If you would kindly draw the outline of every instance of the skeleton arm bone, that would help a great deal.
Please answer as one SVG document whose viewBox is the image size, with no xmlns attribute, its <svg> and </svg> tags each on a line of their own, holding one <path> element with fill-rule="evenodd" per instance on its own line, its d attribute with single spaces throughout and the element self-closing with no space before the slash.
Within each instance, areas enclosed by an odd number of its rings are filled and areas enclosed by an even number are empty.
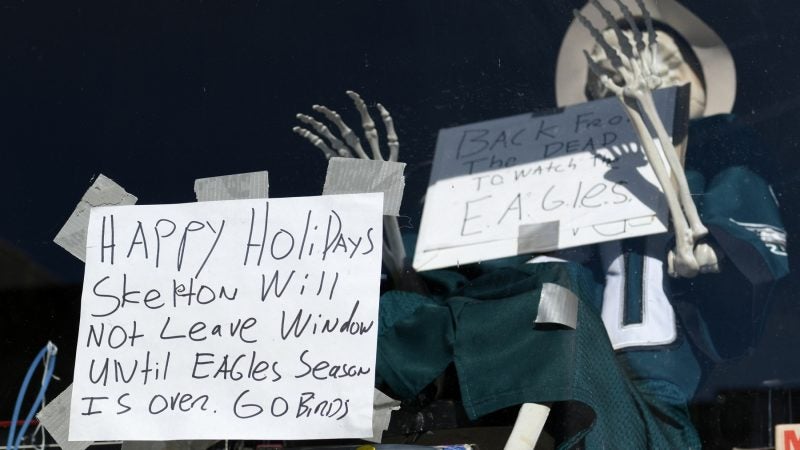
<svg viewBox="0 0 800 450">
<path fill-rule="evenodd" d="M 674 264 L 675 273 L 683 277 L 693 277 L 699 272 L 699 266 L 694 256 L 693 249 L 693 241 L 690 228 L 681 208 L 680 202 L 677 193 L 673 190 L 669 172 L 664 164 L 659 151 L 653 140 L 649 138 L 649 133 L 641 112 L 635 105 L 635 100 L 623 101 L 624 108 L 629 117 L 634 128 L 640 136 L 645 154 L 665 194 L 675 233 L 676 245 Z"/>
<path fill-rule="evenodd" d="M 686 177 L 679 158 L 671 139 L 668 135 L 655 107 L 652 95 L 648 93 L 641 98 L 640 101 L 646 116 L 655 130 L 660 143 L 669 165 L 673 170 L 673 175 L 677 183 L 677 190 L 679 194 L 679 199 L 687 220 L 692 230 L 693 240 L 697 241 L 707 235 L 708 230 L 702 223 L 691 195 Z"/>
<path fill-rule="evenodd" d="M 608 38 L 576 10 L 575 16 L 590 32 L 621 80 L 612 80 L 600 67 L 596 60 L 585 52 L 590 68 L 608 90 L 616 94 L 623 104 L 643 144 L 645 152 L 666 197 L 676 236 L 676 251 L 669 254 L 670 274 L 688 277 L 694 276 L 700 270 L 707 271 L 717 269 L 717 259 L 713 249 L 702 243 L 695 249 L 695 241 L 708 233 L 701 222 L 690 192 L 680 160 L 656 110 L 651 91 L 661 86 L 667 70 L 657 59 L 658 45 L 650 16 L 641 0 L 636 0 L 647 27 L 648 43 L 644 43 L 644 37 L 628 8 L 618 0 L 616 2 L 632 30 L 635 48 L 630 43 L 611 13 L 596 0 L 589 0 L 599 11 L 607 23 Z M 650 124 L 662 144 L 667 166 L 663 162 L 661 153 L 655 145 L 646 122 Z M 616 47 L 609 42 L 615 38 L 618 42 Z"/>
<path fill-rule="evenodd" d="M 640 102 L 652 126 L 656 131 L 664 153 L 672 170 L 672 182 L 677 185 L 676 189 L 679 195 L 680 203 L 691 231 L 694 247 L 693 251 L 695 260 L 697 261 L 699 273 L 719 273 L 719 255 L 715 247 L 707 243 L 698 241 L 708 235 L 708 229 L 703 225 L 690 191 L 680 157 L 671 140 L 656 110 L 652 95 L 647 95 Z M 672 251 L 668 256 L 668 271 L 672 277 L 679 276 L 688 277 L 693 275 L 681 273 L 676 255 Z"/>
</svg>

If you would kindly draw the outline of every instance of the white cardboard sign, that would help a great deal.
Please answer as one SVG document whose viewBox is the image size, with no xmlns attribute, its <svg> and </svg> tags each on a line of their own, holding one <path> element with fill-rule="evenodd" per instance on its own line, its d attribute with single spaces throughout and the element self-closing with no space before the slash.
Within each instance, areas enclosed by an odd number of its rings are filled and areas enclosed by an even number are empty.
<svg viewBox="0 0 800 450">
<path fill-rule="evenodd" d="M 88 232 L 86 262 L 71 409 L 70 440 L 267 439 L 297 439 L 371 437 L 382 234 L 382 193 L 299 198 L 221 201 L 185 204 L 92 208 Z"/>
<path fill-rule="evenodd" d="M 529 253 L 548 251 L 666 231 L 667 209 L 663 194 L 627 116 L 616 97 L 565 108 L 556 114 L 541 116 L 527 114 L 440 130 L 413 265 L 416 270 L 428 270 Z M 676 89 L 655 92 L 656 102 L 665 125 L 669 131 L 675 121 Z"/>
</svg>

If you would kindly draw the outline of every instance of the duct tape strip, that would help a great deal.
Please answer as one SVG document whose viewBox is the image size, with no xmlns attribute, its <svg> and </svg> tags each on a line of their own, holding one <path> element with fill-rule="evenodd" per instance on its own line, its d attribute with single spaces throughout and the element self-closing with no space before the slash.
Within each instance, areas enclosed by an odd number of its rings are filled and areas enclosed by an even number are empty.
<svg viewBox="0 0 800 450">
<path fill-rule="evenodd" d="M 326 178 L 323 190 L 323 195 L 338 194 L 365 193 L 384 192 L 384 215 L 398 216 L 401 204 L 406 180 L 403 175 L 405 163 L 386 161 L 379 161 L 351 158 L 340 158 L 336 157 L 329 160 Z"/>
<path fill-rule="evenodd" d="M 61 448 L 65 450 L 83 450 L 94 443 L 90 441 L 68 441 L 70 409 L 72 393 L 72 385 L 70 385 L 45 407 L 37 416 L 41 424 L 48 432 Z"/>
<path fill-rule="evenodd" d="M 198 202 L 222 200 L 253 199 L 268 198 L 268 194 L 269 184 L 267 171 L 254 172 L 214 177 L 196 179 L 194 185 L 194 189 Z"/>
<path fill-rule="evenodd" d="M 568 289 L 556 284 L 550 283 L 544 283 L 541 291 L 539 305 L 535 323 L 548 324 L 559 324 L 570 328 L 575 329 L 577 325 L 577 317 L 579 300 L 575 294 Z"/>
<path fill-rule="evenodd" d="M 138 200 L 134 195 L 130 194 L 112 180 L 100 174 L 92 185 L 86 192 L 67 221 L 55 237 L 54 242 L 82 261 L 85 261 L 86 243 L 86 237 L 89 220 L 89 213 L 92 207 L 105 206 L 134 205 Z"/>
<path fill-rule="evenodd" d="M 528 224 L 520 225 L 518 229 L 517 252 L 519 254 L 545 252 L 558 249 L 559 237 L 559 230 L 560 226 L 558 221 L 552 221 L 535 224 Z"/>
<path fill-rule="evenodd" d="M 374 389 L 373 420 L 372 418 L 373 436 L 369 438 L 365 438 L 365 440 L 377 443 L 381 443 L 383 431 L 387 430 L 390 423 L 392 411 L 400 409 L 401 402 L 386 395 L 378 389 Z"/>
</svg>

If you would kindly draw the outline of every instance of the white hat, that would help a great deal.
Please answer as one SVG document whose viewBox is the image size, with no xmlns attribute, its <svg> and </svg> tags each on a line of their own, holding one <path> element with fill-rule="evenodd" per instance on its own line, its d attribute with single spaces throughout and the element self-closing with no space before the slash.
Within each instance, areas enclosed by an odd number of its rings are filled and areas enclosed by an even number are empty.
<svg viewBox="0 0 800 450">
<path fill-rule="evenodd" d="M 702 68 L 707 98 L 703 116 L 731 112 L 734 103 L 736 91 L 736 75 L 733 59 L 727 47 L 718 35 L 704 22 L 675 0 L 644 0 L 643 2 L 655 22 L 660 22 L 669 26 L 685 39 L 696 55 Z M 564 37 L 559 53 L 556 69 L 556 101 L 560 107 L 588 101 L 585 91 L 588 73 L 588 65 L 582 50 L 592 51 L 595 42 L 588 30 L 577 21 L 573 20 Z M 580 12 L 601 30 L 606 28 L 606 23 L 596 8 L 587 3 Z M 614 0 L 599 0 L 600 4 L 614 15 L 618 21 L 624 18 Z M 640 15 L 641 11 L 634 0 L 622 0 L 634 14 Z"/>
</svg>

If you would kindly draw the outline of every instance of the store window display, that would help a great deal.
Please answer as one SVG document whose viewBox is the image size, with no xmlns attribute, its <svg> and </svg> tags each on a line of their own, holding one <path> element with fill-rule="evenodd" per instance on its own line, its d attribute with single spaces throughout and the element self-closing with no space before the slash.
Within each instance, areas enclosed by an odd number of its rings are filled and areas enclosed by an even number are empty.
<svg viewBox="0 0 800 450">
<path fill-rule="evenodd" d="M 14 323 L 6 329 L 7 420 L 29 361 L 48 339 L 59 345 L 58 364 L 47 392 L 47 405 L 72 382 L 82 266 L 50 241 L 92 177 L 104 172 L 141 198 L 140 204 L 194 202 L 191 185 L 199 177 L 263 171 L 272 198 L 320 195 L 327 159 L 344 156 L 351 163 L 404 162 L 406 195 L 399 216 L 383 216 L 383 259 L 376 387 L 404 403 L 400 411 L 383 411 L 389 442 L 455 444 L 497 432 L 510 450 L 530 448 L 545 417 L 544 439 L 561 448 L 745 448 L 774 443 L 773 425 L 791 421 L 800 364 L 791 355 L 797 344 L 796 280 L 788 276 L 793 230 L 797 230 L 796 98 L 792 52 L 798 48 L 793 5 L 661 0 L 575 0 L 542 2 L 436 2 L 424 5 L 396 1 L 330 5 L 247 3 L 224 5 L 119 5 L 114 12 L 89 3 L 80 9 L 54 3 L 43 12 L 21 3 L 8 9 L 6 100 L 8 119 L 9 186 L 25 188 L 24 195 L 10 195 L 6 222 L 3 295 Z M 421 272 L 410 269 L 437 131 L 512 115 L 529 116 L 598 99 L 628 108 L 646 143 L 595 161 L 600 165 L 638 169 L 652 163 L 655 140 L 665 141 L 653 115 L 630 90 L 643 73 L 645 89 L 679 86 L 673 143 L 679 164 L 662 164 L 675 176 L 685 172 L 685 185 L 662 176 L 662 189 L 675 192 L 671 217 L 686 216 L 677 240 L 674 232 L 539 254 L 533 254 Z M 463 431 L 465 441 L 444 438 L 443 430 L 496 425 L 508 429 Z M 282 442 L 283 447 L 355 443 L 349 442 Z M 739 410 L 734 402 L 749 395 L 761 402 Z M 507 434 L 515 420 L 523 434 L 516 444 Z M 265 443 L 230 442 L 237 449 Z M 637 52 L 648 62 L 633 67 Z M 32 403 L 38 379 L 24 404 Z"/>
</svg>

